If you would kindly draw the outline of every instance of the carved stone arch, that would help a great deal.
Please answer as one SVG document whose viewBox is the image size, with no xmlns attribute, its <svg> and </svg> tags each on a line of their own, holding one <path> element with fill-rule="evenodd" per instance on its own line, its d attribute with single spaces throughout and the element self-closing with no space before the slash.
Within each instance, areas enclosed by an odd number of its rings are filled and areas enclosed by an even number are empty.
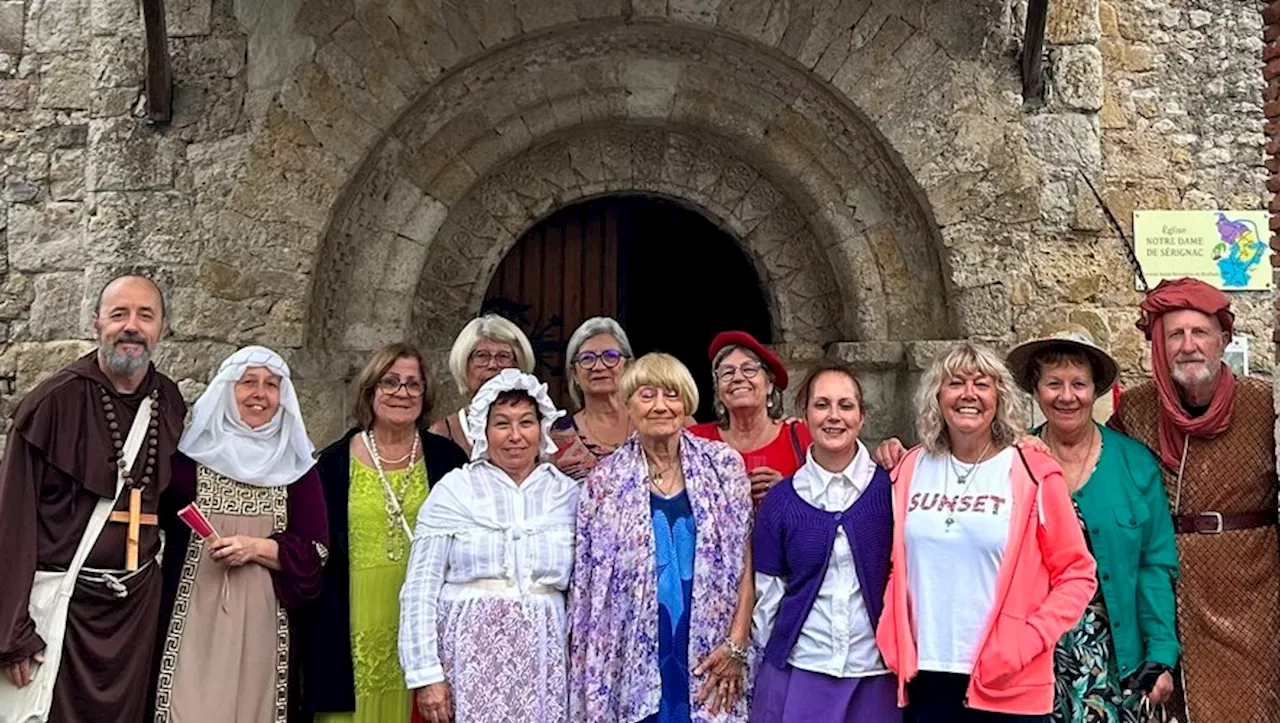
<svg viewBox="0 0 1280 723">
<path fill-rule="evenodd" d="M 643 127 L 596 127 L 542 144 L 489 174 L 456 204 L 436 235 L 418 285 L 409 327 L 414 338 L 434 349 L 448 348 L 458 320 L 478 310 L 492 274 L 523 232 L 561 207 L 608 194 L 637 193 L 666 197 L 687 206 L 712 219 L 736 238 L 759 272 L 778 341 L 818 345 L 844 338 L 837 289 L 829 265 L 813 262 L 823 257 L 823 248 L 794 204 L 770 179 L 761 176 L 718 144 L 671 130 Z M 658 158 L 651 163 L 635 159 L 636 149 L 656 149 Z M 553 193 L 539 192 L 544 183 L 555 187 Z M 617 162 L 630 154 L 631 162 Z"/>
<path fill-rule="evenodd" d="M 684 198 L 727 222 L 739 218 L 738 234 L 748 245 L 767 237 L 775 242 L 755 257 L 767 279 L 782 282 L 799 273 L 811 276 L 820 295 L 797 304 L 784 292 L 775 299 L 781 337 L 810 340 L 885 340 L 942 336 L 950 318 L 934 227 L 911 179 L 867 119 L 811 75 L 751 43 L 700 29 L 667 24 L 599 22 L 566 29 L 499 48 L 436 83 L 397 120 L 348 192 L 327 233 L 313 289 L 310 342 L 316 346 L 357 349 L 411 327 L 417 336 L 474 305 L 478 278 L 459 279 L 456 267 L 491 269 L 528 224 L 568 200 L 617 191 L 650 191 Z M 717 199 L 707 185 L 716 183 L 739 196 Z M 412 314 L 402 301 L 416 287 Z"/>
</svg>

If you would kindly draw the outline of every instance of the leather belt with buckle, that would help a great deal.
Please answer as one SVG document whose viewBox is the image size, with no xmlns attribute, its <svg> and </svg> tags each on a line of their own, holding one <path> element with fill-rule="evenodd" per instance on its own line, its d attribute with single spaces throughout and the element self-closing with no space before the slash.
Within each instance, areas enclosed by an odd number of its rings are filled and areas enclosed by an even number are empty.
<svg viewBox="0 0 1280 723">
<path fill-rule="evenodd" d="M 1174 518 L 1175 529 L 1178 534 L 1220 534 L 1226 531 L 1267 527 L 1276 525 L 1280 519 L 1276 509 L 1263 512 L 1232 514 L 1223 514 L 1214 510 L 1194 515 L 1183 515 Z"/>
</svg>

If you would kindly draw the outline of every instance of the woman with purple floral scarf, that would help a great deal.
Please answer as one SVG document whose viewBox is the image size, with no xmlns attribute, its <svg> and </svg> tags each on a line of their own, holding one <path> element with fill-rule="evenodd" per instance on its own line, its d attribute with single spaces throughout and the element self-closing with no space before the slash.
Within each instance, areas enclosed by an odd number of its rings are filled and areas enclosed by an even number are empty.
<svg viewBox="0 0 1280 723">
<path fill-rule="evenodd" d="M 632 723 L 746 722 L 748 713 L 746 662 L 754 594 L 748 544 L 751 510 L 750 488 L 742 458 L 726 444 L 694 437 L 682 427 L 686 411 L 698 408 L 697 388 L 687 369 L 672 356 L 656 353 L 639 358 L 623 375 L 620 392 L 636 432 L 590 473 L 578 513 L 575 570 L 571 600 L 570 703 L 571 721 Z"/>
</svg>

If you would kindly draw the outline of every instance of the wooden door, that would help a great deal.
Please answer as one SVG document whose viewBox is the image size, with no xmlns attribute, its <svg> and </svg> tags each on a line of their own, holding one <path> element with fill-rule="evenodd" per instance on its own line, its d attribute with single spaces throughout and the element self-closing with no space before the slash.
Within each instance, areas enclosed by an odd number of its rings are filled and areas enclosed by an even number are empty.
<svg viewBox="0 0 1280 723">
<path fill-rule="evenodd" d="M 617 205 L 610 203 L 589 203 L 566 208 L 535 226 L 521 238 L 503 260 L 487 290 L 484 311 L 499 313 L 516 322 L 529 337 L 537 359 L 535 374 L 548 383 L 550 394 L 560 407 L 573 412 L 564 377 L 564 354 L 569 335 L 586 319 L 595 316 L 619 317 L 619 214 Z"/>
</svg>

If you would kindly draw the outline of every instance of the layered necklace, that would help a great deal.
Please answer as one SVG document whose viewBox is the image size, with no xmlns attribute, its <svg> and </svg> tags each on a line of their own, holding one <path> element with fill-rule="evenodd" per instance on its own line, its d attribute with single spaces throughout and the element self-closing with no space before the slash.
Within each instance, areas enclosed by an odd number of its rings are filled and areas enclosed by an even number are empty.
<svg viewBox="0 0 1280 723">
<path fill-rule="evenodd" d="M 383 459 L 379 452 L 375 437 L 369 430 L 361 431 L 361 437 L 375 468 L 383 495 L 386 518 L 386 554 L 389 561 L 398 562 L 404 558 L 408 544 L 412 537 L 412 529 L 405 518 L 402 505 L 407 493 L 420 442 L 420 436 L 415 430 L 411 447 L 407 455 L 394 459 Z M 389 479 L 385 467 L 389 464 L 400 464 L 408 462 L 400 478 L 398 489 L 394 488 Z"/>
<path fill-rule="evenodd" d="M 655 462 L 651 456 L 646 453 L 645 456 L 649 473 L 648 478 L 649 483 L 658 493 L 664 497 L 670 497 L 671 493 L 668 490 L 668 486 L 664 481 L 664 475 L 675 470 L 679 462 L 678 455 L 676 461 L 665 466 L 661 467 Z M 680 474 L 672 475 L 670 482 L 671 487 L 678 483 Z"/>
<path fill-rule="evenodd" d="M 978 468 L 986 461 L 985 457 L 991 446 L 990 440 L 977 456 L 977 460 L 966 467 L 958 459 L 954 453 L 948 453 L 948 460 L 951 470 L 955 473 L 958 485 L 963 487 Z M 949 504 L 947 517 L 945 519 L 945 527 L 948 532 L 955 523 L 954 512 L 955 504 Z M 949 489 L 950 475 L 944 475 L 944 486 L 943 499 L 949 503 Z"/>
</svg>

